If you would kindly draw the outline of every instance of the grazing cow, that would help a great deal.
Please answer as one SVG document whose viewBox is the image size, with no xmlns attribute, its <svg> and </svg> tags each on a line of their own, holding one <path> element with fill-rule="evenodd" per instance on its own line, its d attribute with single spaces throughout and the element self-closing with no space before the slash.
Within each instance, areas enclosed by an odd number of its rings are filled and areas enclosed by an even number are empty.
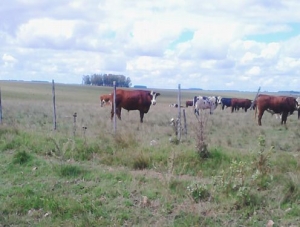
<svg viewBox="0 0 300 227">
<path fill-rule="evenodd" d="M 225 106 L 226 108 L 231 106 L 231 98 L 221 98 L 219 95 L 218 100 L 218 104 L 221 104 L 222 105 L 222 109 L 223 111 Z"/>
<path fill-rule="evenodd" d="M 168 105 L 170 106 L 168 107 L 171 107 L 178 108 L 178 104 L 177 103 L 173 103 Z M 182 107 L 184 106 L 179 106 Z"/>
<path fill-rule="evenodd" d="M 106 95 L 101 95 L 100 98 L 100 106 L 103 107 L 105 103 L 106 104 L 111 104 L 112 100 L 112 98 L 111 94 L 104 94 Z"/>
<path fill-rule="evenodd" d="M 292 114 L 297 108 L 299 108 L 296 98 L 292 97 L 282 96 L 274 96 L 261 94 L 257 97 L 256 101 L 257 107 L 255 111 L 255 116 L 256 118 L 256 113 L 258 108 L 258 125 L 262 126 L 261 125 L 261 121 L 264 111 L 268 110 L 268 109 L 273 111 L 275 113 L 282 114 L 281 120 L 281 124 L 286 124 L 286 122 L 288 114 Z"/>
<path fill-rule="evenodd" d="M 139 90 L 129 90 L 117 89 L 116 92 L 116 113 L 119 119 L 121 120 L 121 108 L 123 108 L 129 111 L 132 110 L 139 110 L 140 114 L 140 121 L 142 124 L 143 120 L 144 114 L 148 112 L 150 108 L 151 104 L 154 105 L 156 104 L 156 97 L 160 95 L 160 93 L 157 93 L 153 91 Z M 111 115 L 111 119 L 113 118 L 114 114 L 114 102 L 112 105 Z M 114 94 L 112 92 L 112 98 Z"/>
<path fill-rule="evenodd" d="M 217 107 L 216 103 L 216 99 L 214 99 L 214 97 L 196 96 L 195 95 L 194 99 L 195 113 L 199 115 L 199 110 L 202 109 L 202 110 L 206 109 L 210 109 L 210 114 L 213 114 L 213 112 L 216 108 Z"/>
<path fill-rule="evenodd" d="M 239 110 L 239 108 L 245 109 L 245 111 L 246 113 L 248 108 L 249 109 L 252 103 L 253 102 L 249 99 L 236 98 L 232 98 L 231 101 L 231 112 L 234 112 L 234 110 Z"/>
<path fill-rule="evenodd" d="M 193 101 L 186 101 L 186 107 L 191 106 L 193 106 Z"/>
</svg>

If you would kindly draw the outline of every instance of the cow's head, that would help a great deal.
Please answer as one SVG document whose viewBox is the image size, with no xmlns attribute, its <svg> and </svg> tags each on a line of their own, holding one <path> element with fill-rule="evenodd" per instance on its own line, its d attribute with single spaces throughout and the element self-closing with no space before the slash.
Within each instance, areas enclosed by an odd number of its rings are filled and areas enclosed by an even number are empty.
<svg viewBox="0 0 300 227">
<path fill-rule="evenodd" d="M 161 94 L 153 91 L 151 91 L 150 96 L 152 97 L 151 100 L 151 104 L 154 105 L 156 104 L 156 97 L 160 95 Z"/>
<path fill-rule="evenodd" d="M 104 99 L 101 100 L 100 98 L 100 105 L 102 108 L 105 103 Z"/>
<path fill-rule="evenodd" d="M 218 104 L 222 104 L 221 99 L 223 98 L 220 96 L 217 97 L 217 102 Z"/>
</svg>

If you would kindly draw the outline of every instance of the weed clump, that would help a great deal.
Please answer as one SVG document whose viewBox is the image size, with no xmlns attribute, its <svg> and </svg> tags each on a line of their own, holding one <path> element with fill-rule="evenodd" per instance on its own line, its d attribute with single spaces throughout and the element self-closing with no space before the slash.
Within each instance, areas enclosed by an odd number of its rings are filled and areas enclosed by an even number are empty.
<svg viewBox="0 0 300 227">
<path fill-rule="evenodd" d="M 22 165 L 29 162 L 32 158 L 30 154 L 29 154 L 25 151 L 20 151 L 16 153 L 13 157 L 13 162 L 14 164 L 18 164 Z"/>
<path fill-rule="evenodd" d="M 69 165 L 62 165 L 59 169 L 59 175 L 63 177 L 76 177 L 84 173 L 85 171 L 81 168 L 79 166 Z"/>
<path fill-rule="evenodd" d="M 211 194 L 210 193 L 208 188 L 206 184 L 202 184 L 194 183 L 187 187 L 188 194 L 189 196 L 194 202 L 199 203 L 201 201 L 207 201 L 210 197 Z"/>
<path fill-rule="evenodd" d="M 148 168 L 150 164 L 149 162 L 149 158 L 145 157 L 145 155 L 141 154 L 137 155 L 134 159 L 133 164 L 133 169 L 138 170 L 140 170 Z"/>
<path fill-rule="evenodd" d="M 208 118 L 207 113 L 206 115 L 204 111 L 200 111 L 202 112 L 198 115 L 196 115 L 197 122 L 196 131 L 196 147 L 200 158 L 208 158 L 210 155 L 208 150 L 207 137 L 206 139 L 207 131 L 207 124 Z"/>
</svg>

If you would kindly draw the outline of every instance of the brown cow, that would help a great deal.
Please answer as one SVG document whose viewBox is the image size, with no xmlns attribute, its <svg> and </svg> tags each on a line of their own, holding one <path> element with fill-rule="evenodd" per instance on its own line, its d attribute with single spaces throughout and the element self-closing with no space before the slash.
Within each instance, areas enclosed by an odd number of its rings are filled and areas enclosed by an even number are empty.
<svg viewBox="0 0 300 227">
<path fill-rule="evenodd" d="M 193 101 L 186 101 L 186 107 L 191 106 L 193 106 Z"/>
<path fill-rule="evenodd" d="M 102 108 L 104 104 L 110 104 L 112 101 L 112 95 L 110 94 L 104 94 L 106 95 L 101 95 L 100 98 L 100 105 Z"/>
<path fill-rule="evenodd" d="M 258 125 L 261 125 L 261 119 L 263 115 L 264 111 L 268 109 L 273 111 L 273 112 L 278 114 L 282 114 L 281 120 L 281 124 L 286 124 L 286 122 L 288 114 L 292 114 L 298 107 L 298 102 L 297 104 L 296 98 L 292 97 L 282 96 L 274 96 L 261 94 L 256 98 L 256 103 L 257 107 L 255 111 L 255 116 L 256 118 L 256 113 L 258 108 Z"/>
<path fill-rule="evenodd" d="M 144 114 L 148 112 L 150 108 L 151 104 L 154 105 L 156 104 L 156 97 L 160 95 L 160 93 L 157 93 L 153 91 L 139 90 L 129 90 L 117 89 L 116 92 L 116 113 L 119 119 L 121 120 L 121 108 L 123 108 L 129 111 L 132 110 L 139 110 L 140 114 L 140 121 L 142 124 L 143 120 Z M 111 119 L 113 118 L 114 114 L 114 104 L 113 102 L 111 114 Z M 112 98 L 114 94 L 112 92 Z"/>
<path fill-rule="evenodd" d="M 249 99 L 236 98 L 232 98 L 231 101 L 231 112 L 234 112 L 234 110 L 239 110 L 239 108 L 244 108 L 246 113 L 248 108 L 249 109 L 251 107 L 252 101 Z"/>
</svg>

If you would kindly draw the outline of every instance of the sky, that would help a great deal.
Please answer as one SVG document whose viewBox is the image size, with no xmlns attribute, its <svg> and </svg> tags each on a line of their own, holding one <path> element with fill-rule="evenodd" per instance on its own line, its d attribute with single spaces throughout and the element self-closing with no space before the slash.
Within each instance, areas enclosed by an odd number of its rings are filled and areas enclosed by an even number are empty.
<svg viewBox="0 0 300 227">
<path fill-rule="evenodd" d="M 227 90 L 256 91 L 260 86 L 263 91 L 300 91 L 300 0 L 151 0 L 10 0 L 0 6 L 0 80 L 52 81 L 69 84 L 81 84 L 83 75 L 102 74 L 118 74 L 130 78 L 133 85 L 142 85 L 153 88 L 177 89 L 179 84 L 182 89 L 199 88 L 206 90 Z"/>
</svg>

